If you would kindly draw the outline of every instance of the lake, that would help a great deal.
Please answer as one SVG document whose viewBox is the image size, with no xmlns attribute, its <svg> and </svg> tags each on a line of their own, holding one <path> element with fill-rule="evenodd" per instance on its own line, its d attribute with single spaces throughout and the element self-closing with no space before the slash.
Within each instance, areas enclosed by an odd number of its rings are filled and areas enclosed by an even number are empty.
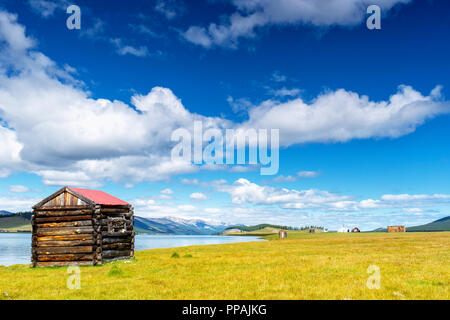
<svg viewBox="0 0 450 320">
<path fill-rule="evenodd" d="M 138 234 L 135 238 L 135 251 L 148 249 L 165 248 L 186 246 L 230 243 L 254 241 L 265 241 L 256 237 L 248 236 L 227 236 L 205 235 L 148 235 Z M 29 264 L 31 253 L 31 234 L 27 233 L 0 233 L 0 265 L 8 266 L 16 264 Z"/>
</svg>

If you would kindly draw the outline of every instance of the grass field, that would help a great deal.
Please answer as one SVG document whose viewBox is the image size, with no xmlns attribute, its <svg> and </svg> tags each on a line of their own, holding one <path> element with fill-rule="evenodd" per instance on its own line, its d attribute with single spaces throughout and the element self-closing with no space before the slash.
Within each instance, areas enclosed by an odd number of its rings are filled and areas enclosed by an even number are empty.
<svg viewBox="0 0 450 320">
<path fill-rule="evenodd" d="M 185 247 L 181 248 L 159 249 L 136 252 L 136 260 L 128 263 L 118 262 L 92 267 L 81 267 L 81 290 L 70 290 L 66 288 L 67 268 L 30 268 L 24 265 L 0 267 L 0 299 L 450 299 L 450 232 L 438 233 L 406 233 L 398 234 L 376 233 L 346 234 L 312 234 L 289 232 L 289 240 Z M 367 269 L 371 264 L 380 267 L 380 289 L 370 289 L 365 285 L 369 275 Z M 178 258 L 172 257 L 176 251 Z"/>
<path fill-rule="evenodd" d="M 0 229 L 5 230 L 13 231 L 22 230 L 27 231 L 31 231 L 31 227 L 30 220 L 24 219 L 23 217 L 17 216 L 12 216 L 10 217 L 0 217 Z"/>
</svg>

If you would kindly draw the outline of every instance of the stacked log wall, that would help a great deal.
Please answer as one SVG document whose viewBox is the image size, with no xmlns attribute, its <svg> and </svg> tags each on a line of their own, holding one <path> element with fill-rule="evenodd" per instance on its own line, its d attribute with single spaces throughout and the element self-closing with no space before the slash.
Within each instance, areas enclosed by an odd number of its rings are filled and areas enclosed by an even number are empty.
<svg viewBox="0 0 450 320">
<path fill-rule="evenodd" d="M 101 207 L 101 227 L 102 241 L 101 245 L 102 251 L 102 261 L 107 262 L 116 260 L 134 258 L 134 233 L 133 229 L 134 225 L 134 215 L 132 207 L 126 206 L 120 207 L 119 205 L 114 207 Z M 116 231 L 112 226 L 112 221 L 119 221 L 123 227 Z"/>
<path fill-rule="evenodd" d="M 71 265 L 75 264 L 80 265 L 91 265 L 95 264 L 96 243 L 94 236 L 93 214 L 94 210 L 91 206 L 72 206 L 54 207 L 44 206 L 35 210 L 32 219 L 32 266 L 56 266 Z"/>
<path fill-rule="evenodd" d="M 134 212 L 132 206 L 104 206 L 93 204 L 89 204 L 65 192 L 59 195 L 40 206 L 35 208 L 32 218 L 32 266 L 95 265 L 114 260 L 134 258 Z"/>
</svg>

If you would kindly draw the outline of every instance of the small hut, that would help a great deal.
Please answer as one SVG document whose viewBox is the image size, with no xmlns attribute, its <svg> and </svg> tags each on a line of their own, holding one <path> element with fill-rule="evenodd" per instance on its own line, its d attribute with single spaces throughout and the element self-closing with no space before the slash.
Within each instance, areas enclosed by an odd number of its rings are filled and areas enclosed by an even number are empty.
<svg viewBox="0 0 450 320">
<path fill-rule="evenodd" d="M 360 231 L 360 229 L 358 227 L 354 227 L 351 231 L 352 233 L 356 233 L 354 232 L 359 233 Z"/>
<path fill-rule="evenodd" d="M 402 232 L 406 232 L 406 230 L 405 226 L 389 226 L 388 225 L 387 230 L 389 233 Z"/>
<path fill-rule="evenodd" d="M 279 239 L 283 239 L 287 238 L 287 231 L 285 230 L 279 230 L 278 235 L 279 235 Z"/>
<path fill-rule="evenodd" d="M 34 206 L 32 220 L 32 266 L 95 265 L 114 260 L 134 258 L 133 207 L 128 203 L 101 191 L 68 187 L 64 187 Z"/>
</svg>

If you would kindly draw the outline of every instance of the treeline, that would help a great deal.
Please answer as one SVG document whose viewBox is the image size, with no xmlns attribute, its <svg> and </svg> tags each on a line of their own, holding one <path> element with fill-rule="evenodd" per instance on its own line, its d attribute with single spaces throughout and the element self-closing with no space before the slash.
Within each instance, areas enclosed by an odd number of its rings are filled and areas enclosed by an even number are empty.
<svg viewBox="0 0 450 320">
<path fill-rule="evenodd" d="M 33 213 L 31 212 L 25 211 L 27 212 L 21 212 L 6 214 L 0 215 L 0 218 L 9 217 L 18 216 L 23 218 L 27 220 L 31 220 L 31 217 Z"/>
<path fill-rule="evenodd" d="M 306 230 L 312 228 L 321 229 L 325 229 L 321 226 L 307 226 L 297 227 L 287 226 L 268 224 L 258 224 L 260 225 L 250 226 L 232 226 L 225 229 L 225 230 L 234 229 L 238 229 L 247 232 L 257 231 L 266 228 L 271 228 L 288 230 L 299 231 Z"/>
</svg>

